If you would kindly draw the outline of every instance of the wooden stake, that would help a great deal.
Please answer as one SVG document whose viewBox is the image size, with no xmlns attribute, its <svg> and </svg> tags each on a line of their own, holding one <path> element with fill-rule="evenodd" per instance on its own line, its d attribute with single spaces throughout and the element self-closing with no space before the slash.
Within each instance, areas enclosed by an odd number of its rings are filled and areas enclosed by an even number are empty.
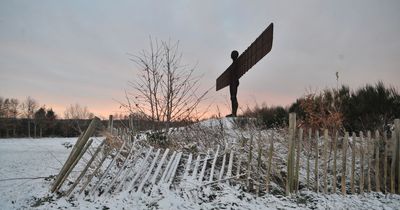
<svg viewBox="0 0 400 210">
<path fill-rule="evenodd" d="M 63 166 L 58 175 L 51 189 L 52 194 L 53 193 L 60 188 L 62 183 L 61 183 L 63 179 L 65 180 L 64 176 L 70 168 L 77 158 L 86 144 L 90 137 L 94 134 L 96 126 L 100 121 L 99 117 L 94 117 L 89 126 L 80 139 L 76 142 L 76 146 L 73 147 L 76 148 L 70 155 L 66 162 Z"/>
<path fill-rule="evenodd" d="M 390 192 L 393 194 L 395 194 L 395 167 L 396 169 L 395 160 L 397 155 L 396 152 L 396 145 L 397 141 L 396 136 L 396 132 L 392 132 L 392 145 L 391 143 L 392 149 L 391 167 L 390 184 Z"/>
<path fill-rule="evenodd" d="M 327 178 L 328 168 L 328 149 L 329 143 L 328 139 L 329 139 L 328 131 L 326 128 L 324 131 L 324 193 L 327 194 L 328 192 L 328 182 Z"/>
<path fill-rule="evenodd" d="M 363 194 L 364 192 L 364 176 L 365 172 L 364 167 L 365 162 L 364 159 L 364 155 L 365 147 L 362 145 L 364 145 L 364 141 L 363 132 L 361 132 L 359 133 L 360 137 L 360 163 L 361 167 L 360 178 L 360 193 Z"/>
<path fill-rule="evenodd" d="M 69 189 L 66 194 L 67 197 L 72 193 L 75 188 L 84 176 L 92 163 L 95 159 L 98 154 L 104 146 L 105 142 L 105 140 L 103 140 L 100 145 L 99 145 L 89 161 L 88 162 L 85 167 L 81 172 L 77 179 L 75 180 L 73 184 Z"/>
<path fill-rule="evenodd" d="M 307 172 L 306 177 L 306 181 L 307 189 L 310 189 L 310 157 L 312 153 L 312 130 L 311 127 L 308 131 L 308 135 L 309 135 L 307 143 L 308 150 L 307 153 L 307 166 L 306 170 Z"/>
<path fill-rule="evenodd" d="M 388 158 L 387 160 L 388 146 L 387 133 L 386 131 L 382 134 L 384 135 L 383 139 L 384 143 L 384 164 L 383 168 L 384 166 L 383 173 L 384 171 L 383 178 L 383 188 L 385 195 L 387 192 L 387 171 L 388 167 L 387 164 Z"/>
<path fill-rule="evenodd" d="M 252 158 L 253 142 L 253 134 L 251 134 L 249 144 L 249 154 L 248 158 L 247 173 L 247 190 L 252 190 L 251 174 L 252 166 Z"/>
<path fill-rule="evenodd" d="M 354 194 L 355 194 L 355 167 L 356 145 L 356 135 L 354 131 L 352 134 L 352 155 L 351 172 L 351 181 L 350 179 L 351 193 Z"/>
<path fill-rule="evenodd" d="M 379 162 L 380 162 L 379 158 L 380 154 L 379 152 L 380 148 L 380 135 L 378 130 L 376 130 L 375 135 L 376 141 L 374 145 L 375 145 L 375 180 L 376 192 L 381 192 L 380 187 L 380 167 Z"/>
<path fill-rule="evenodd" d="M 342 150 L 342 176 L 341 180 L 342 194 L 345 195 L 346 195 L 346 171 L 347 149 L 349 134 L 348 132 L 345 132 L 345 136 L 343 141 Z"/>
<path fill-rule="evenodd" d="M 291 195 L 289 194 L 293 192 L 294 186 L 294 173 L 295 143 L 295 136 L 296 118 L 296 114 L 294 113 L 290 113 L 289 116 L 289 136 L 288 145 L 289 143 L 288 149 L 288 153 L 287 170 L 287 174 L 286 191 L 286 195 Z"/>
<path fill-rule="evenodd" d="M 261 170 L 261 163 L 262 155 L 261 138 L 260 140 L 261 136 L 260 134 L 258 141 L 258 149 L 257 166 L 257 180 L 258 184 L 256 190 L 256 195 L 259 196 L 259 194 L 261 186 L 260 179 L 261 181 L 261 174 L 260 176 Z M 227 177 L 231 177 L 229 176 L 227 175 Z"/>
<path fill-rule="evenodd" d="M 300 157 L 302 150 L 303 133 L 303 129 L 300 128 L 299 131 L 299 138 L 297 142 L 297 149 L 296 166 L 295 183 L 295 189 L 296 193 L 298 193 L 299 187 L 299 180 L 300 162 Z"/>
<path fill-rule="evenodd" d="M 334 151 L 333 158 L 333 182 L 332 187 L 333 193 L 336 193 L 337 183 L 337 149 L 338 133 L 339 135 L 338 131 L 335 131 L 335 135 L 333 141 L 333 153 Z"/>
<path fill-rule="evenodd" d="M 396 166 L 398 169 L 398 181 L 397 179 L 398 191 L 396 192 L 400 193 L 400 119 L 396 119 L 394 120 L 395 126 L 395 130 L 392 135 L 393 139 L 393 143 L 392 164 L 392 177 L 391 175 L 392 183 L 392 193 L 395 193 L 395 172 Z"/>
<path fill-rule="evenodd" d="M 371 157 L 373 152 L 371 152 L 371 133 L 369 130 L 367 133 L 367 159 L 368 163 L 367 174 L 367 182 L 368 192 L 370 192 L 372 191 L 371 180 L 371 164 L 372 166 L 371 159 L 372 159 Z"/>
<path fill-rule="evenodd" d="M 270 145 L 269 152 L 268 156 L 269 156 L 268 162 L 268 166 L 266 178 L 266 191 L 268 194 L 269 190 L 269 186 L 270 178 L 272 163 L 273 154 L 274 150 L 273 140 L 271 137 L 270 141 Z"/>
<path fill-rule="evenodd" d="M 315 192 L 319 193 L 319 172 L 318 170 L 319 166 L 318 162 L 319 156 L 319 150 L 318 146 L 319 142 L 319 132 L 317 129 L 315 132 L 315 164 L 314 168 L 315 182 Z"/>
</svg>

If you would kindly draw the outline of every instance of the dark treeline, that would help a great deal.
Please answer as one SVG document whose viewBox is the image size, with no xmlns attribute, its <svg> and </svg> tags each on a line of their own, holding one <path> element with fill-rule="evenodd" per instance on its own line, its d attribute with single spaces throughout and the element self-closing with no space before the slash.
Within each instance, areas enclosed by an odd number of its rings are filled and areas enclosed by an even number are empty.
<svg viewBox="0 0 400 210">
<path fill-rule="evenodd" d="M 366 85 L 353 91 L 347 86 L 343 86 L 337 89 L 326 89 L 318 93 L 310 93 L 298 99 L 290 107 L 283 107 L 279 106 L 275 107 L 262 106 L 246 110 L 243 115 L 245 116 L 258 118 L 261 123 L 268 128 L 277 127 L 283 127 L 287 125 L 289 112 L 293 112 L 297 113 L 298 118 L 302 124 L 312 128 L 328 128 L 343 129 L 350 132 L 355 131 L 378 130 L 383 131 L 389 129 L 389 125 L 392 124 L 395 118 L 400 118 L 400 94 L 394 87 L 386 87 L 381 81 L 374 85 Z"/>
<path fill-rule="evenodd" d="M 366 85 L 355 90 L 351 90 L 346 85 L 336 89 L 326 89 L 318 93 L 310 93 L 296 100 L 291 106 L 287 107 L 275 106 L 277 107 L 257 106 L 252 109 L 247 109 L 242 116 L 258 118 L 262 125 L 268 128 L 283 127 L 287 126 L 289 112 L 296 112 L 300 124 L 313 128 L 326 128 L 343 129 L 347 131 L 388 130 L 390 125 L 395 118 L 400 118 L 400 95 L 397 90 L 391 87 L 386 87 L 381 81 L 374 85 Z M 79 136 L 87 127 L 94 115 L 88 111 L 86 107 L 82 107 L 77 104 L 68 106 L 64 114 L 64 119 L 60 119 L 54 111 L 50 108 L 46 109 L 45 106 L 38 108 L 37 102 L 33 99 L 29 97 L 21 103 L 17 99 L 0 97 L 0 138 L 25 137 L 72 137 Z M 134 115 L 128 116 L 120 115 L 114 122 L 114 128 L 129 128 L 131 125 L 136 130 L 161 129 L 165 127 L 162 123 L 158 124 L 140 115 Z M 174 122 L 172 127 L 185 125 L 191 122 Z M 108 125 L 108 120 L 102 120 L 103 129 Z"/>
<path fill-rule="evenodd" d="M 21 137 L 69 137 L 78 136 L 87 126 L 91 119 L 94 115 L 88 111 L 87 107 L 82 107 L 78 104 L 68 106 L 64 113 L 64 119 L 59 119 L 59 116 L 54 112 L 52 108 L 48 108 L 44 105 L 40 107 L 35 99 L 28 97 L 23 101 L 21 103 L 18 99 L 12 98 L 6 98 L 0 97 L 0 138 Z"/>
<path fill-rule="evenodd" d="M 45 137 L 74 137 L 79 136 L 82 130 L 86 129 L 89 123 L 90 123 L 90 119 L 75 120 L 65 119 L 43 120 L 39 122 L 35 122 L 34 120 L 25 118 L 21 119 L 22 118 L 11 119 L 13 118 L 0 118 L 0 138 L 9 138 L 30 137 L 34 138 Z M 102 124 L 106 125 L 107 121 Z"/>
</svg>

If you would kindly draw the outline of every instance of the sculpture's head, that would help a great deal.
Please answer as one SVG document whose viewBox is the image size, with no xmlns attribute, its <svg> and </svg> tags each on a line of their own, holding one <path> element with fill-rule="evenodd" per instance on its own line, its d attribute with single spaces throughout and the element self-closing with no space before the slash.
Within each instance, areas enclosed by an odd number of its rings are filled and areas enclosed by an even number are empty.
<svg viewBox="0 0 400 210">
<path fill-rule="evenodd" d="M 231 56 L 232 60 L 236 60 L 237 59 L 239 55 L 238 51 L 234 50 L 231 52 Z"/>
</svg>

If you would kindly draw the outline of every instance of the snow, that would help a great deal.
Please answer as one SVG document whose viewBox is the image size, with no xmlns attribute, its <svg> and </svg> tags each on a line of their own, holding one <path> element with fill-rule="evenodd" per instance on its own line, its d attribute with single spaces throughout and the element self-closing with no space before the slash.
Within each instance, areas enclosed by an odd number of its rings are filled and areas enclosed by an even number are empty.
<svg viewBox="0 0 400 210">
<path fill-rule="evenodd" d="M 76 138 L 45 138 L 41 139 L 0 139 L 0 209 L 108 209 L 220 209 L 224 208 L 229 209 L 400 209 L 400 195 L 385 195 L 381 193 L 366 193 L 362 195 L 350 195 L 344 196 L 337 194 L 318 194 L 308 191 L 302 191 L 297 195 L 288 197 L 269 194 L 258 197 L 252 194 L 244 192 L 237 186 L 232 186 L 222 182 L 219 186 L 207 187 L 201 190 L 189 186 L 170 190 L 158 187 L 159 193 L 153 193 L 149 196 L 142 193 L 130 193 L 126 190 L 112 195 L 104 195 L 100 197 L 90 197 L 80 196 L 69 199 L 64 197 L 58 198 L 57 194 L 51 194 L 49 190 L 54 178 L 23 179 L 17 180 L 5 180 L 12 178 L 29 178 L 54 176 L 58 173 L 69 154 L 72 148 L 66 146 L 75 144 Z M 95 144 L 100 143 L 99 139 L 95 139 Z"/>
</svg>

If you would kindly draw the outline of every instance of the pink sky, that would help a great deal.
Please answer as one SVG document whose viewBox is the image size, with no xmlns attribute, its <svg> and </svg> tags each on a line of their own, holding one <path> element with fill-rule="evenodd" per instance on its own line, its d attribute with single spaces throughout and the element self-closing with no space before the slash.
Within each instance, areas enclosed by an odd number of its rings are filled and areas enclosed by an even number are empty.
<svg viewBox="0 0 400 210">
<path fill-rule="evenodd" d="M 318 90 L 328 87 L 336 87 L 335 71 L 340 73 L 340 83 L 355 88 L 381 80 L 386 84 L 400 88 L 400 23 L 400 2 L 364 0 L 323 2 L 314 0 L 293 2 L 273 1 L 216 1 L 207 0 L 195 2 L 168 1 L 164 2 L 142 1 L 97 2 L 75 1 L 60 2 L 42 1 L 39 5 L 35 2 L 0 1 L 0 96 L 23 99 L 30 95 L 41 104 L 54 109 L 62 117 L 66 105 L 78 103 L 87 107 L 97 115 L 107 116 L 120 111 L 118 101 L 124 101 L 124 89 L 129 88 L 127 82 L 135 80 L 138 68 L 130 59 L 128 53 L 135 54 L 148 47 L 149 34 L 157 39 L 179 41 L 183 57 L 183 64 L 196 65 L 196 75 L 203 75 L 201 85 L 203 90 L 213 87 L 216 79 L 231 63 L 230 52 L 235 49 L 242 53 L 251 43 L 270 23 L 274 23 L 274 41 L 272 51 L 240 79 L 238 98 L 241 108 L 262 104 L 286 106 L 305 93 L 307 89 Z M 225 116 L 229 111 L 229 92 L 227 88 L 218 92 L 212 91 L 203 107 L 211 103 L 210 115 L 215 114 L 217 105 Z"/>
</svg>

